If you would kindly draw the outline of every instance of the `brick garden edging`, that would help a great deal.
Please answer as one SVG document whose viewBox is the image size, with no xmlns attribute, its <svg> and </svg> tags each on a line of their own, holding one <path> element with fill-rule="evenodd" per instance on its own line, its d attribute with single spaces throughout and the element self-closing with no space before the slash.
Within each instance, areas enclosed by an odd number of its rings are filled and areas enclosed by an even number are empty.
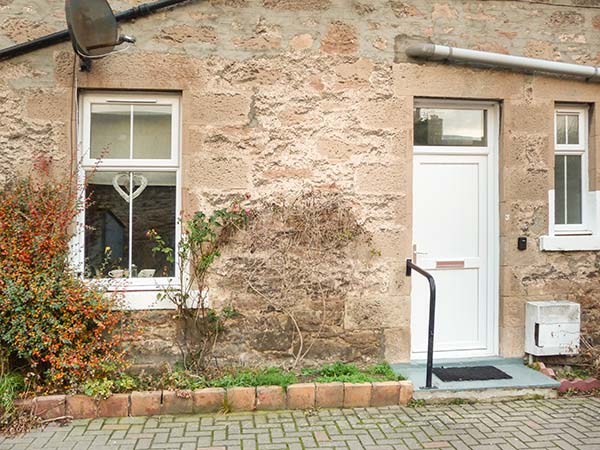
<svg viewBox="0 0 600 450">
<path fill-rule="evenodd" d="M 43 419 L 52 419 L 67 416 L 77 419 L 104 417 L 118 417 L 208 413 L 218 412 L 224 409 L 234 412 L 296 409 L 358 407 L 405 405 L 412 399 L 414 385 L 409 381 L 391 381 L 387 382 L 361 383 L 356 384 L 336 382 L 332 383 L 313 383 L 291 384 L 286 390 L 279 386 L 216 388 L 208 388 L 192 391 L 155 391 L 133 392 L 129 394 L 114 394 L 106 399 L 97 399 L 83 395 L 55 395 L 38 397 L 28 400 L 21 400 L 17 402 L 20 408 L 31 411 Z"/>
<path fill-rule="evenodd" d="M 589 392 L 597 390 L 600 390 L 600 380 L 593 378 L 568 380 L 563 378 L 559 380 L 560 384 L 558 388 L 558 393 L 575 392 Z M 538 362 L 540 372 L 553 379 L 557 379 L 556 373 L 552 368 L 548 368 L 543 362 Z"/>
</svg>

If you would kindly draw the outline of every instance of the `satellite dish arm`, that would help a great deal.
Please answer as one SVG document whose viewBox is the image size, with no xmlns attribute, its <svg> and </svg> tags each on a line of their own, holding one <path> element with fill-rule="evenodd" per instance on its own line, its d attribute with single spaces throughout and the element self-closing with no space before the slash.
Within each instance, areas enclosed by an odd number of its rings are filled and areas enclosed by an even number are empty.
<svg viewBox="0 0 600 450">
<path fill-rule="evenodd" d="M 70 37 L 68 30 L 63 30 L 19 44 L 0 50 L 0 60 L 8 59 L 13 57 L 39 49 L 48 47 L 55 44 L 68 41 Z M 158 10 L 186 2 L 190 0 L 160 0 L 153 2 L 143 4 L 129 9 L 116 14 L 115 17 L 118 22 L 126 21 L 149 15 Z M 127 36 L 123 36 L 123 42 L 132 42 L 126 38 L 132 39 Z"/>
</svg>

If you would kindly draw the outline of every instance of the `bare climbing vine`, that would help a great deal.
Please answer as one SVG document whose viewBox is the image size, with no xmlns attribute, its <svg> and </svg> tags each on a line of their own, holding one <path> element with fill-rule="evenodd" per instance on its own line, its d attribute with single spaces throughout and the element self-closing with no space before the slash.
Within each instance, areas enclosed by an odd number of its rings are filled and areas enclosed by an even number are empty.
<svg viewBox="0 0 600 450">
<path fill-rule="evenodd" d="M 346 275 L 348 271 L 340 270 L 340 266 L 348 264 L 347 249 L 352 242 L 370 240 L 362 225 L 358 222 L 350 205 L 339 192 L 308 190 L 292 198 L 281 197 L 254 207 L 255 214 L 246 231 L 246 241 L 250 255 L 243 264 L 235 264 L 233 278 L 241 282 L 247 291 L 261 299 L 271 311 L 283 313 L 290 320 L 293 335 L 290 351 L 292 357 L 291 368 L 296 367 L 309 353 L 315 342 L 322 332 L 326 321 L 328 301 L 341 298 L 353 283 Z M 315 316 L 317 321 L 316 332 L 306 333 L 308 321 L 314 328 Z"/>
</svg>

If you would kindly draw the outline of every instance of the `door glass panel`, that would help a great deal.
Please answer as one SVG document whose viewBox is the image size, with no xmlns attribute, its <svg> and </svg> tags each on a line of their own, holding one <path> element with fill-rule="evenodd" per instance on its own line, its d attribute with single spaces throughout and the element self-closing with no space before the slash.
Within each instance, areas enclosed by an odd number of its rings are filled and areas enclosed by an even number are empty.
<svg viewBox="0 0 600 450">
<path fill-rule="evenodd" d="M 414 111 L 414 144 L 432 146 L 487 146 L 486 117 L 487 111 L 479 109 L 424 108 L 417 107 Z"/>
<path fill-rule="evenodd" d="M 134 159 L 170 159 L 171 155 L 171 105 L 133 105 L 133 155 Z"/>
<path fill-rule="evenodd" d="M 149 237 L 148 232 L 153 229 L 164 241 L 167 247 L 175 250 L 176 240 L 176 172 L 135 172 L 133 176 L 134 190 L 132 236 L 132 276 L 141 278 L 174 276 L 174 264 L 168 261 L 165 254 L 153 250 L 156 246 L 155 241 Z"/>
<path fill-rule="evenodd" d="M 85 212 L 85 238 L 86 278 L 118 278 L 127 277 L 127 271 L 129 264 L 128 254 L 129 236 L 129 204 L 123 197 L 129 190 L 129 174 L 118 172 L 103 172 L 99 171 L 90 175 L 86 189 L 86 197 L 90 199 L 90 203 Z"/>
<path fill-rule="evenodd" d="M 119 105 L 91 104 L 90 132 L 90 157 L 96 159 L 100 158 L 105 159 L 125 159 L 130 157 L 130 125 L 131 107 L 128 105 Z"/>
</svg>

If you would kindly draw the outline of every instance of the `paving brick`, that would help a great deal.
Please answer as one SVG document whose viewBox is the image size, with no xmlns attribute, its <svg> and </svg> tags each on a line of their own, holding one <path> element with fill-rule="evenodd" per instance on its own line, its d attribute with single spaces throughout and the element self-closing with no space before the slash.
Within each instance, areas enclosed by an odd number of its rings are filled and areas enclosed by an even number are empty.
<svg viewBox="0 0 600 450">
<path fill-rule="evenodd" d="M 49 419 L 59 417 L 66 415 L 66 395 L 53 395 L 51 396 L 45 396 L 34 399 L 33 406 L 35 414 L 44 419 Z"/>
<path fill-rule="evenodd" d="M 398 405 L 400 392 L 400 383 L 396 381 L 388 381 L 386 382 L 378 382 L 372 383 L 371 401 L 370 405 L 376 407 L 383 406 Z"/>
<path fill-rule="evenodd" d="M 262 387 L 258 387 L 256 392 L 257 398 L 257 410 L 282 410 L 286 408 L 286 393 L 282 386 L 266 386 Z"/>
<path fill-rule="evenodd" d="M 228 405 L 232 411 L 254 411 L 256 408 L 256 388 L 252 387 L 233 387 L 227 389 L 226 396 Z"/>
<path fill-rule="evenodd" d="M 162 408 L 162 391 L 151 391 L 149 392 L 132 392 L 130 396 L 131 400 L 131 416 L 149 416 L 161 414 Z"/>
<path fill-rule="evenodd" d="M 100 399 L 97 403 L 97 417 L 127 417 L 129 414 L 129 394 L 114 394 L 106 399 Z"/>
<path fill-rule="evenodd" d="M 223 407 L 225 398 L 225 390 L 221 388 L 207 388 L 194 391 L 192 395 L 193 401 L 193 413 L 203 413 L 218 412 Z"/>
<path fill-rule="evenodd" d="M 163 391 L 162 400 L 162 414 L 176 415 L 179 414 L 191 414 L 193 411 L 193 405 L 192 390 L 180 390 L 178 391 Z"/>
<path fill-rule="evenodd" d="M 289 409 L 307 409 L 314 408 L 315 404 L 315 384 L 311 383 L 301 383 L 299 384 L 295 384 L 288 386 L 287 393 L 287 404 Z"/>
<path fill-rule="evenodd" d="M 322 408 L 336 408 L 343 407 L 344 403 L 344 384 L 341 382 L 336 382 L 332 383 L 316 383 L 316 406 Z"/>
<path fill-rule="evenodd" d="M 66 413 L 74 419 L 78 419 L 95 418 L 97 409 L 96 404 L 96 400 L 92 397 L 84 395 L 68 395 L 66 398 Z"/>
<path fill-rule="evenodd" d="M 412 382 L 407 380 L 402 380 L 404 381 L 400 381 L 400 385 L 399 402 L 400 405 L 406 405 L 412 400 L 414 387 Z"/>
<path fill-rule="evenodd" d="M 369 383 L 344 383 L 344 407 L 348 408 L 359 407 L 366 407 L 370 406 L 372 385 Z"/>
<path fill-rule="evenodd" d="M 458 450 L 538 448 L 548 450 L 594 450 L 600 447 L 600 434 L 597 429 L 600 412 L 600 400 L 593 398 L 564 398 L 555 400 L 523 401 L 491 404 L 434 405 L 412 408 L 394 406 L 320 410 L 312 412 L 290 411 L 203 416 L 170 416 L 76 420 L 65 427 L 49 427 L 31 432 L 16 438 L 0 437 L 0 450 L 38 449 L 59 450 L 132 449 L 162 449 L 195 450 L 199 448 L 229 450 L 307 449 L 316 448 L 368 450 L 442 448 L 453 448 Z"/>
</svg>

